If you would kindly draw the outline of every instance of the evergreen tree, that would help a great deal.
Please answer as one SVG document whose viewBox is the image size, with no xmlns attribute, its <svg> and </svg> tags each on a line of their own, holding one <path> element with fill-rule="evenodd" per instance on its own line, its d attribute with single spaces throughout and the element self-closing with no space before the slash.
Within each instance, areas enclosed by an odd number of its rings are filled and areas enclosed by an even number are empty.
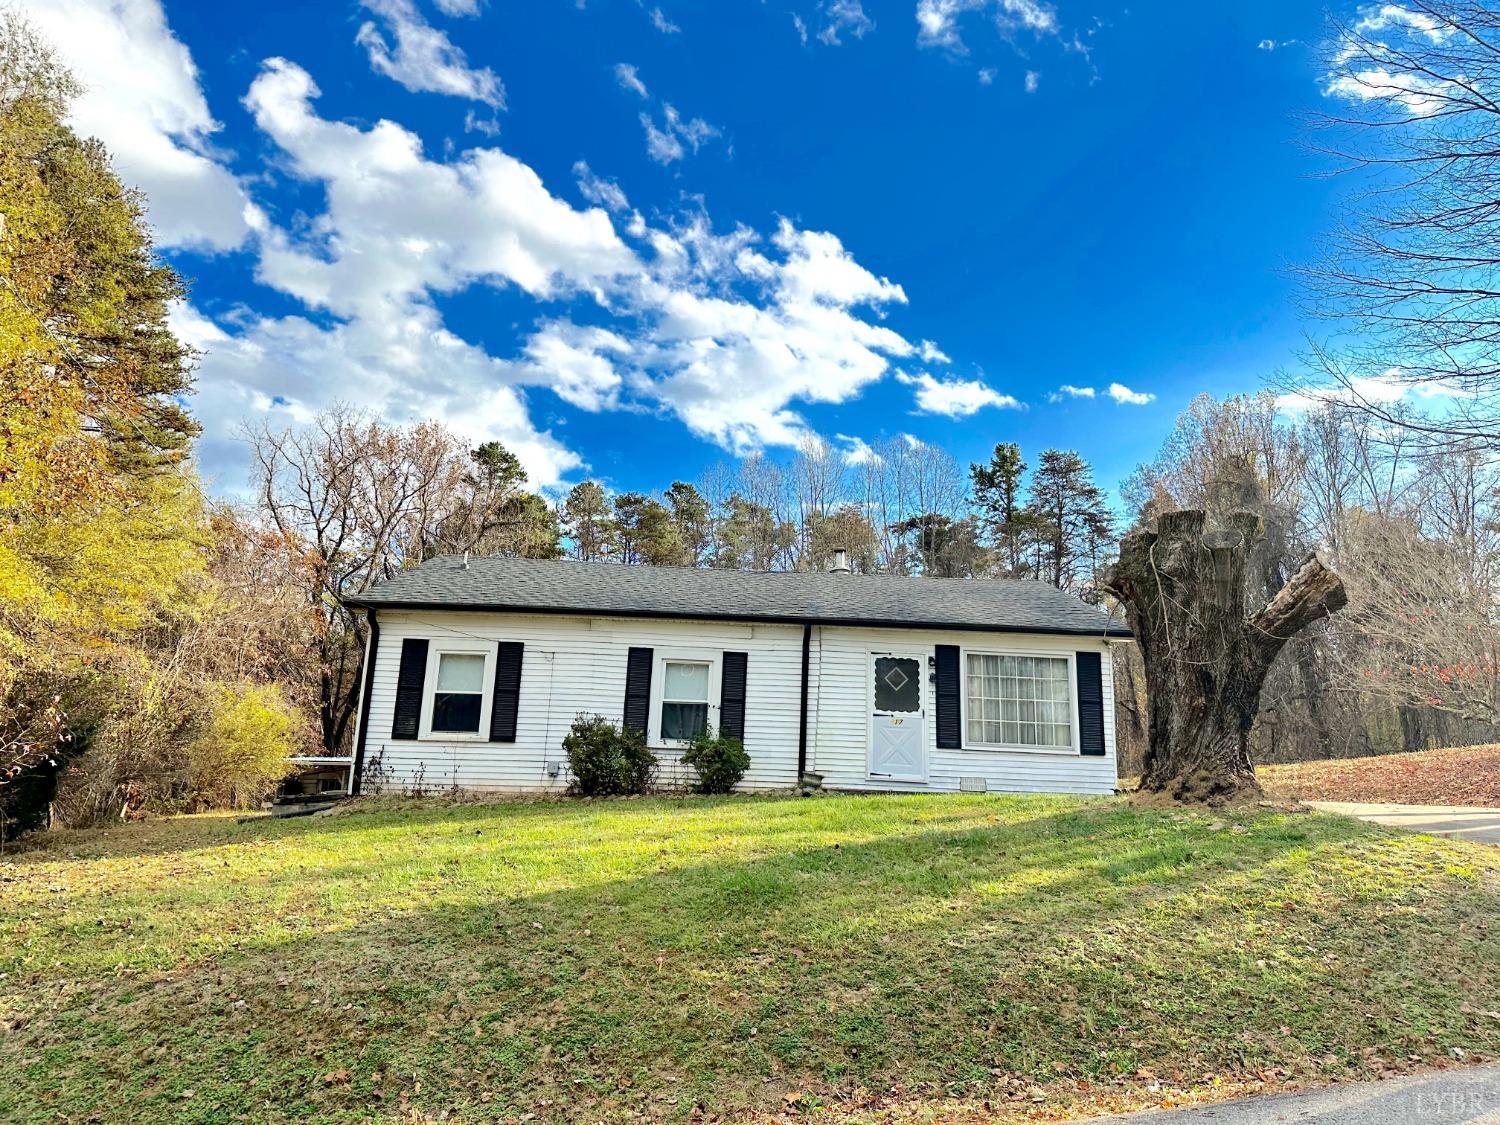
<svg viewBox="0 0 1500 1125">
<path fill-rule="evenodd" d="M 583 561 L 603 561 L 610 554 L 614 530 L 610 517 L 610 504 L 602 486 L 593 481 L 585 481 L 575 486 L 564 500 L 562 512 L 563 528 L 572 545 L 571 553 L 573 557 Z"/>
<path fill-rule="evenodd" d="M 614 522 L 621 561 L 630 564 L 669 565 L 687 565 L 687 552 L 669 509 L 658 500 L 639 492 L 627 492 L 617 496 L 614 501 Z"/>
<path fill-rule="evenodd" d="M 755 502 L 737 492 L 728 497 L 727 511 L 720 530 L 720 543 L 715 553 L 714 566 L 723 568 L 762 571 L 776 569 L 777 562 L 787 556 L 796 541 L 797 529 L 790 523 L 779 519 L 774 510 L 765 504 Z"/>
<path fill-rule="evenodd" d="M 1036 538 L 1038 521 L 1026 505 L 1023 497 L 1024 479 L 1027 468 L 1019 446 L 1013 443 L 996 444 L 991 460 L 986 464 L 971 464 L 970 471 L 973 488 L 973 499 L 984 536 L 995 552 L 1001 577 L 1036 577 L 1036 572 L 1028 557 L 1028 546 Z"/>
<path fill-rule="evenodd" d="M 1091 467 L 1074 451 L 1050 449 L 1042 454 L 1030 484 L 1030 513 L 1037 527 L 1036 562 L 1039 578 L 1061 589 L 1077 590 L 1091 587 L 1106 544 L 1114 541 L 1113 521 L 1101 490 L 1093 483 Z"/>
<path fill-rule="evenodd" d="M 957 519 L 938 513 L 924 513 L 902 521 L 893 529 L 900 535 L 913 537 L 915 556 L 924 576 L 949 578 L 972 577 L 983 568 L 985 552 L 978 540 L 978 525 L 974 516 Z"/>
<path fill-rule="evenodd" d="M 713 526 L 708 501 L 693 484 L 675 480 L 665 494 L 677 536 L 683 547 L 683 565 L 699 566 L 707 561 L 712 549 Z"/>
</svg>

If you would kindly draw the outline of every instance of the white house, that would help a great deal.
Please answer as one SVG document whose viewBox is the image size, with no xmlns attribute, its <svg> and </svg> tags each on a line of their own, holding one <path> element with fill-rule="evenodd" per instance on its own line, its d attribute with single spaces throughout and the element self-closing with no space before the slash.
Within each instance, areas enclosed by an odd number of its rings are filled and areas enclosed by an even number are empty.
<svg viewBox="0 0 1500 1125">
<path fill-rule="evenodd" d="M 832 789 L 906 791 L 1046 791 L 1106 795 L 1117 784 L 1109 646 L 1130 632 L 1093 606 L 1039 582 L 854 575 L 842 567 L 820 573 L 759 573 L 523 559 L 442 557 L 400 574 L 348 603 L 368 612 L 370 635 L 352 771 L 356 790 L 376 777 L 389 788 L 560 791 L 570 782 L 561 740 L 579 713 L 596 713 L 646 733 L 667 785 L 688 780 L 677 758 L 688 737 L 705 726 L 742 738 L 752 761 L 741 788 L 788 789 L 813 772 Z"/>
</svg>

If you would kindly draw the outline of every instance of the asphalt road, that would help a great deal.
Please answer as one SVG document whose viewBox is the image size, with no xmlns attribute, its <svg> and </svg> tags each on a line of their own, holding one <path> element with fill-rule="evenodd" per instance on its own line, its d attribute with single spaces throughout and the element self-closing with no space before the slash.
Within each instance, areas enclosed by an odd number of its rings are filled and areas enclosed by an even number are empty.
<svg viewBox="0 0 1500 1125">
<path fill-rule="evenodd" d="M 1453 806 L 1439 806 L 1311 801 L 1309 805 L 1323 811 L 1342 814 L 1385 825 L 1420 832 L 1491 844 L 1500 845 L 1500 808 Z"/>
<path fill-rule="evenodd" d="M 1141 1113 L 1092 1119 L 1095 1123 L 1128 1122 L 1138 1125 L 1185 1125 L 1199 1122 L 1220 1125 L 1259 1125 L 1282 1122 L 1309 1125 L 1460 1125 L 1464 1123 L 1500 1124 L 1500 1064 L 1450 1070 L 1376 1082 L 1354 1083 L 1280 1095 L 1242 1099 L 1200 1108 L 1146 1111 Z"/>
</svg>

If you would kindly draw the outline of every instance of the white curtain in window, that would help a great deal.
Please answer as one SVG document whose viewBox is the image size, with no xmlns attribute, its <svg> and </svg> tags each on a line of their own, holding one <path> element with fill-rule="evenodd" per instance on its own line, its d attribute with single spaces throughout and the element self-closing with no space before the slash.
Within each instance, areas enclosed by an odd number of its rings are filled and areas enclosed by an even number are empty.
<svg viewBox="0 0 1500 1125">
<path fill-rule="evenodd" d="M 440 659 L 436 690 L 442 692 L 482 693 L 485 656 L 477 654 L 463 654 L 443 653 Z"/>
<path fill-rule="evenodd" d="M 1055 748 L 1068 748 L 1072 743 L 1069 662 L 1064 658 L 981 654 L 967 655 L 967 742 L 978 744 Z"/>
<path fill-rule="evenodd" d="M 709 668 L 706 664 L 696 663 L 680 663 L 668 662 L 665 667 L 665 675 L 663 689 L 663 698 L 670 700 L 706 702 L 708 698 L 709 682 Z"/>
</svg>

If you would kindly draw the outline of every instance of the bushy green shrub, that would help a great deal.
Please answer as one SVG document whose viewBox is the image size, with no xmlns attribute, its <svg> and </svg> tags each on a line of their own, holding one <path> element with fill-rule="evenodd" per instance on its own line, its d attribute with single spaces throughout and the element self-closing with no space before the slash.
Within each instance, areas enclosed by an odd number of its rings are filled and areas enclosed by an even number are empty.
<svg viewBox="0 0 1500 1125">
<path fill-rule="evenodd" d="M 602 716 L 579 714 L 562 743 L 573 776 L 572 789 L 582 796 L 634 795 L 648 792 L 655 783 L 658 761 L 646 746 L 644 734 L 620 728 Z"/>
<path fill-rule="evenodd" d="M 696 736 L 682 756 L 682 762 L 692 767 L 698 776 L 693 791 L 704 794 L 723 794 L 731 792 L 743 777 L 750 764 L 750 758 L 740 739 L 729 737 L 716 737 L 710 729 Z"/>
</svg>

